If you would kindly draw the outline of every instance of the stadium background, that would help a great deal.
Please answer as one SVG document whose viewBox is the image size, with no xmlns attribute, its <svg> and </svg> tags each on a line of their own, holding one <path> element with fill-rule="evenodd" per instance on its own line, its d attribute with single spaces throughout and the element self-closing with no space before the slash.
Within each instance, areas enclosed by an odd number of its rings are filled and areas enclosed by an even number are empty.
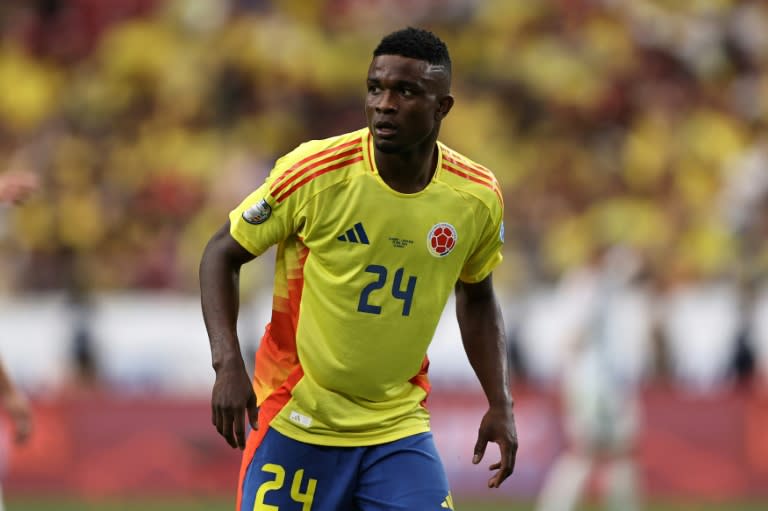
<svg viewBox="0 0 768 511">
<path fill-rule="evenodd" d="M 460 502 L 497 501 L 501 510 L 532 500 L 563 441 L 556 383 L 560 366 L 568 363 L 560 344 L 572 302 L 560 295 L 562 280 L 588 263 L 595 248 L 620 245 L 642 254 L 648 270 L 638 291 L 659 310 L 632 316 L 654 333 L 617 348 L 641 383 L 644 418 L 639 453 L 646 500 L 672 503 L 670 509 L 704 509 L 705 503 L 738 510 L 768 502 L 768 295 L 765 277 L 768 270 L 768 4 L 758 0 L 327 0 L 323 1 L 211 0 L 13 0 L 0 3 L 0 171 L 32 170 L 41 176 L 42 188 L 24 207 L 3 211 L 0 245 L 0 352 L 17 380 L 34 401 L 36 431 L 28 446 L 6 447 L 5 490 L 10 509 L 35 509 L 32 502 L 49 500 L 56 509 L 108 509 L 107 502 L 162 500 L 161 510 L 191 499 L 229 508 L 238 461 L 209 424 L 207 399 L 213 376 L 197 300 L 197 265 L 205 239 L 222 223 L 228 210 L 262 180 L 274 159 L 301 141 L 358 128 L 363 121 L 364 74 L 372 49 L 384 33 L 411 24 L 432 29 L 447 41 L 454 60 L 456 107 L 444 124 L 441 140 L 494 170 L 503 186 L 506 206 L 505 262 L 495 275 L 507 320 L 521 444 L 515 476 L 498 493 L 484 491 L 485 472 L 468 463 L 483 402 L 457 341 L 455 324 L 447 314 L 432 349 L 434 428 Z M 269 255 L 251 264 L 244 273 L 241 331 L 247 358 L 253 354 L 269 308 L 271 261 Z"/>
</svg>

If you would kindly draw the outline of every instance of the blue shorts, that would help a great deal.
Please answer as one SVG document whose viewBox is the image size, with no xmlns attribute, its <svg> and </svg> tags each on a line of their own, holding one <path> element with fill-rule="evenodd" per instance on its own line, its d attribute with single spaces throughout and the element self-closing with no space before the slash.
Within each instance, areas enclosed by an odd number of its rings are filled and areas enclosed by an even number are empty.
<svg viewBox="0 0 768 511">
<path fill-rule="evenodd" d="M 243 477 L 240 511 L 442 511 L 453 508 L 447 477 L 435 447 L 431 433 L 423 433 L 380 445 L 361 447 L 331 447 L 306 444 L 289 438 L 270 428 L 259 445 Z"/>
</svg>

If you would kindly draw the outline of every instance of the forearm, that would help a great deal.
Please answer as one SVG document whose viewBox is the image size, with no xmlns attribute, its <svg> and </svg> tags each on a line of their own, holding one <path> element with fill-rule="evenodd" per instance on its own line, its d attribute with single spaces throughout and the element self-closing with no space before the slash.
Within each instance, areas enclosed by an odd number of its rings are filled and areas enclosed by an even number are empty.
<svg viewBox="0 0 768 511">
<path fill-rule="evenodd" d="M 5 397 L 16 392 L 15 387 L 4 365 L 0 361 L 0 396 Z"/>
<path fill-rule="evenodd" d="M 237 334 L 237 323 L 239 304 L 239 275 L 241 266 L 254 258 L 232 237 L 227 222 L 209 241 L 202 256 L 199 271 L 202 311 L 210 343 L 213 367 L 216 373 L 211 400 L 211 419 L 217 430 L 233 448 L 245 449 L 246 437 L 243 423 L 245 411 L 252 428 L 257 429 L 258 413 L 254 390 L 243 361 Z"/>
<path fill-rule="evenodd" d="M 462 287 L 463 283 L 457 285 L 456 302 L 457 316 L 464 346 L 468 359 L 478 378 L 491 407 L 512 407 L 512 402 L 509 381 L 504 324 L 499 305 L 492 290 L 481 293 L 468 294 Z"/>
<path fill-rule="evenodd" d="M 222 366 L 235 362 L 242 362 L 237 331 L 237 322 L 239 307 L 239 278 L 241 263 L 230 256 L 226 251 L 221 249 L 215 236 L 209 243 L 203 254 L 200 265 L 199 272 L 202 312 L 210 343 L 213 368 L 218 371 Z"/>
</svg>

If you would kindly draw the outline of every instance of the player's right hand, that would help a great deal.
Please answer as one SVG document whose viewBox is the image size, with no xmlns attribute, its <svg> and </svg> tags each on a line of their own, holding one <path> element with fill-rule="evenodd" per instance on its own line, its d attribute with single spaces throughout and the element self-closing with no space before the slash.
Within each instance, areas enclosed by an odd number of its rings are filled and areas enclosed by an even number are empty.
<svg viewBox="0 0 768 511">
<path fill-rule="evenodd" d="M 244 424 L 246 412 L 251 427 L 258 430 L 258 410 L 256 404 L 256 397 L 249 377 L 242 363 L 233 367 L 222 367 L 217 371 L 211 399 L 212 413 L 212 423 L 231 447 L 244 450 L 246 441 Z"/>
</svg>

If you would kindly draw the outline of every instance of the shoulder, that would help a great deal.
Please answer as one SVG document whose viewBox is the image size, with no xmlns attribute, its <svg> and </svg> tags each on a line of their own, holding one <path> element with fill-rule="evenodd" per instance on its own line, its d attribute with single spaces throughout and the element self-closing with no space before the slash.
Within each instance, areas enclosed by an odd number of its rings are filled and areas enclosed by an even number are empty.
<svg viewBox="0 0 768 511">
<path fill-rule="evenodd" d="M 492 212 L 502 212 L 504 207 L 501 187 L 495 175 L 491 170 L 443 144 L 439 143 L 441 154 L 441 172 L 442 180 L 449 186 L 453 188 L 463 195 L 467 195 L 481 202 Z"/>
<path fill-rule="evenodd" d="M 304 142 L 293 150 L 277 160 L 269 179 L 269 192 L 276 202 L 280 202 L 302 189 L 302 195 L 319 187 L 323 188 L 350 177 L 350 173 L 357 172 L 359 165 L 355 165 L 363 160 L 363 143 L 366 128 L 329 138 Z"/>
<path fill-rule="evenodd" d="M 334 156 L 338 157 L 348 153 L 361 152 L 363 147 L 363 139 L 367 128 L 362 129 L 331 137 L 323 139 L 311 140 L 304 142 L 278 160 L 278 164 L 283 167 L 288 167 L 308 163 L 317 162 L 326 158 Z"/>
</svg>

